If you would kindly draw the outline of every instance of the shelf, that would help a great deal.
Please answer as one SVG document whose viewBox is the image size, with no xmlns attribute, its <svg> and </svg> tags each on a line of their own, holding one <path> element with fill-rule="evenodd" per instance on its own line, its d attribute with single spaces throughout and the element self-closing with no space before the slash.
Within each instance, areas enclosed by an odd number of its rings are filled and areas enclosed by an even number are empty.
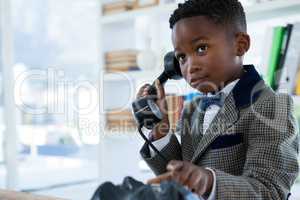
<svg viewBox="0 0 300 200">
<path fill-rule="evenodd" d="M 111 24 L 113 23 L 125 21 L 132 20 L 140 16 L 151 15 L 158 16 L 164 14 L 168 14 L 170 13 L 177 8 L 177 4 L 173 3 L 172 4 L 168 4 L 150 7 L 144 8 L 139 9 L 125 12 L 121 13 L 102 16 L 101 22 L 103 25 L 106 24 Z"/>
<path fill-rule="evenodd" d="M 252 4 L 254 5 L 244 6 L 247 17 L 248 22 L 251 22 L 259 20 L 266 19 L 272 17 L 281 17 L 285 15 L 295 14 L 299 14 L 300 4 L 300 0 L 274 0 L 274 1 Z M 141 16 L 145 16 L 150 15 L 155 16 L 166 15 L 170 15 L 177 7 L 177 3 L 168 4 L 139 9 L 111 15 L 103 16 L 101 20 L 102 25 L 122 22 L 135 19 Z"/>
<path fill-rule="evenodd" d="M 294 14 L 300 14 L 299 9 L 300 11 L 300 1 L 298 0 L 276 0 L 268 2 L 262 3 L 261 3 L 246 7 L 245 6 L 245 11 L 247 15 L 247 18 L 248 22 L 253 22 L 261 20 L 265 20 L 269 18 L 278 17 L 282 17 Z"/>
</svg>

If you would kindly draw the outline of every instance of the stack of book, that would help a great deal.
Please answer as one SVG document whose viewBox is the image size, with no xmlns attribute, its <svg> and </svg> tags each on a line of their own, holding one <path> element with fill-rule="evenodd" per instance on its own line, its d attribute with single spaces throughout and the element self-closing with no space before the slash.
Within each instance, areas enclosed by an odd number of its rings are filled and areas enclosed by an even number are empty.
<svg viewBox="0 0 300 200">
<path fill-rule="evenodd" d="M 137 64 L 137 59 L 138 51 L 136 50 L 121 50 L 119 51 L 114 51 L 106 53 L 105 57 L 106 65 L 106 71 L 109 72 L 124 72 L 128 71 L 139 70 L 140 69 Z"/>
<path fill-rule="evenodd" d="M 125 0 L 121 0 L 121 1 L 109 3 L 103 5 L 103 15 L 106 15 L 119 13 L 127 11 L 133 9 L 135 2 Z"/>
<path fill-rule="evenodd" d="M 112 110 L 106 113 L 106 128 L 109 130 L 120 132 L 128 132 L 136 130 L 136 128 L 137 126 L 132 114 L 131 110 L 127 109 L 129 110 Z"/>
<path fill-rule="evenodd" d="M 183 96 L 179 96 L 172 94 L 168 94 L 166 97 L 166 99 L 168 107 L 168 117 L 170 125 L 170 129 L 173 131 L 175 131 L 178 120 L 179 121 L 184 102 L 184 98 Z"/>
<path fill-rule="evenodd" d="M 155 6 L 159 4 L 159 0 L 137 0 L 135 6 L 135 8 L 143 8 L 148 7 Z"/>
<path fill-rule="evenodd" d="M 261 67 L 267 67 L 267 72 L 265 80 L 269 86 L 275 90 L 280 92 L 284 92 L 290 94 L 296 94 L 297 88 L 300 88 L 300 83 L 297 79 L 297 74 L 300 74 L 300 23 L 293 24 L 289 24 L 285 26 L 278 26 L 269 28 L 266 34 L 264 54 L 263 56 L 264 62 Z"/>
</svg>

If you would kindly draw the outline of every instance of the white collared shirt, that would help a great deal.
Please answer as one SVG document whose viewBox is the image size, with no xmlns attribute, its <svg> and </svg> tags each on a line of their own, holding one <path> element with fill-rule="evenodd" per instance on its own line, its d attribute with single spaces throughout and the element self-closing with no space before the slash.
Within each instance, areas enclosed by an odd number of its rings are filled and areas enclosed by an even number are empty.
<svg viewBox="0 0 300 200">
<path fill-rule="evenodd" d="M 203 122 L 203 134 L 205 134 L 211 123 L 219 111 L 220 109 L 221 108 L 217 105 L 211 105 L 206 109 Z M 169 142 L 169 141 L 172 134 L 171 132 L 164 137 L 160 139 L 153 142 L 153 144 L 159 151 L 163 149 Z M 236 80 L 228 84 L 220 91 L 218 92 L 222 92 L 224 96 L 224 98 L 226 98 L 232 90 L 239 80 L 239 79 Z M 215 200 L 216 192 L 216 175 L 214 171 L 210 168 L 205 168 L 209 170 L 213 173 L 213 181 L 214 179 L 212 190 L 207 200 Z M 156 154 L 150 147 L 150 154 L 152 158 L 155 154 Z M 211 96 L 214 94 L 209 93 L 206 95 Z"/>
<path fill-rule="evenodd" d="M 205 134 L 210 125 L 212 121 L 215 117 L 219 111 L 220 109 L 221 108 L 217 105 L 213 105 L 215 104 L 211 105 L 206 109 L 203 122 L 203 134 Z M 236 80 L 226 85 L 220 92 L 224 94 L 224 98 L 226 98 L 231 91 L 239 80 L 239 79 Z M 207 96 L 214 96 L 210 93 L 208 93 Z"/>
<path fill-rule="evenodd" d="M 204 116 L 203 125 L 203 131 L 204 135 L 209 126 L 212 121 L 220 109 L 220 107 L 216 105 L 210 105 L 207 109 Z M 153 142 L 153 144 L 158 150 L 162 150 L 164 146 L 168 144 L 170 138 L 172 133 L 171 132 L 162 138 Z M 239 80 L 239 79 L 236 80 L 228 84 L 220 91 L 218 92 L 222 92 L 224 94 L 224 98 L 226 98 L 231 91 Z M 155 153 L 150 147 L 150 153 L 152 157 L 153 155 L 154 157 Z M 206 95 L 211 96 L 212 96 L 211 92 Z"/>
</svg>

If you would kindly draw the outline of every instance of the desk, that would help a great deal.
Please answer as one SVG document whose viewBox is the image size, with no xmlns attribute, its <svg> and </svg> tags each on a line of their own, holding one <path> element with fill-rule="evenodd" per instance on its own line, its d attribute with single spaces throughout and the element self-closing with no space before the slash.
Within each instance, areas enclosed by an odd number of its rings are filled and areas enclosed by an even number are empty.
<svg viewBox="0 0 300 200">
<path fill-rule="evenodd" d="M 1 190 L 0 188 L 0 200 L 66 200 L 64 199 L 52 197 L 42 196 L 30 194 L 28 193 L 18 192 L 7 190 Z"/>
</svg>

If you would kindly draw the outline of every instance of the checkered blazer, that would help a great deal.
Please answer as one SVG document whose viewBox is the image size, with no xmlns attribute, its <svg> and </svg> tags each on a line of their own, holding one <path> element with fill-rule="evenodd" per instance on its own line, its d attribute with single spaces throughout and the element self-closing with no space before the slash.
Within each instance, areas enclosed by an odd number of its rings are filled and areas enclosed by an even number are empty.
<svg viewBox="0 0 300 200">
<path fill-rule="evenodd" d="M 298 174 L 298 164 L 297 160 L 298 148 L 298 128 L 295 120 L 292 114 L 292 100 L 288 95 L 275 93 L 263 82 L 253 66 L 244 66 L 246 72 L 225 100 L 225 103 L 211 123 L 204 135 L 202 128 L 204 113 L 199 109 L 200 97 L 185 105 L 180 119 L 177 125 L 176 132 L 177 138 L 174 134 L 168 143 L 160 152 L 169 160 L 183 160 L 191 162 L 202 167 L 208 167 L 214 170 L 216 174 L 216 200 L 257 200 L 262 199 L 271 200 L 288 199 L 290 190 Z M 153 157 L 150 156 L 149 147 L 145 144 L 141 150 L 141 155 L 156 175 L 166 172 L 166 163 L 157 155 Z"/>
</svg>

